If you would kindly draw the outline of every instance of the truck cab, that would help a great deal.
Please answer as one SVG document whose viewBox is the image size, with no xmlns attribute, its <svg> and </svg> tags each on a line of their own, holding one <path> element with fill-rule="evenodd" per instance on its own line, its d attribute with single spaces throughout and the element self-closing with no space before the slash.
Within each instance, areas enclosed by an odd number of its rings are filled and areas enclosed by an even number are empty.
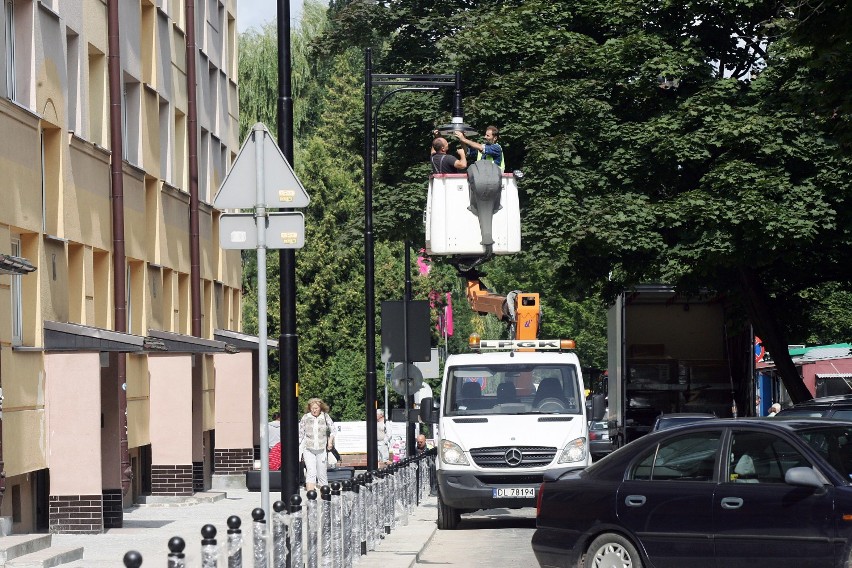
<svg viewBox="0 0 852 568">
<path fill-rule="evenodd" d="M 588 416 L 579 360 L 575 354 L 562 350 L 564 343 L 557 340 L 514 341 L 480 342 L 487 347 L 492 343 L 505 349 L 448 356 L 445 367 L 440 403 L 432 406 L 431 401 L 423 400 L 438 413 L 436 438 L 437 456 L 436 469 L 439 488 L 438 503 L 438 526 L 442 529 L 456 529 L 461 513 L 493 508 L 518 508 L 535 506 L 537 493 L 545 473 L 551 470 L 588 466 L 591 462 L 588 437 L 588 421 L 604 415 L 604 397 L 596 397 L 594 416 Z M 542 347 L 549 350 L 540 351 L 524 350 Z"/>
</svg>

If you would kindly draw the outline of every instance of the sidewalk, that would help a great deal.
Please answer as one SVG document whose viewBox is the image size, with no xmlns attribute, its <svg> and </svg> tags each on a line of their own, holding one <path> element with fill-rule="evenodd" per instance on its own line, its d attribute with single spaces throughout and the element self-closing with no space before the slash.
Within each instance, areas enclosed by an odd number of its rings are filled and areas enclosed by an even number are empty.
<svg viewBox="0 0 852 568">
<path fill-rule="evenodd" d="M 53 534 L 52 546 L 85 547 L 82 560 L 60 565 L 60 568 L 82 567 L 91 568 L 121 567 L 124 554 L 132 549 L 142 553 L 143 566 L 163 566 L 168 556 L 168 540 L 177 535 L 186 541 L 185 555 L 187 568 L 200 568 L 201 528 L 206 524 L 213 524 L 217 530 L 216 539 L 222 551 L 227 540 L 227 518 L 234 514 L 241 518 L 244 543 L 242 564 L 247 568 L 252 567 L 252 524 L 251 511 L 260 506 L 260 493 L 237 488 L 219 492 L 196 493 L 192 503 L 147 505 L 135 506 L 124 511 L 124 528 L 110 529 L 104 533 L 95 535 Z M 426 497 L 411 515 L 407 526 L 400 526 L 378 544 L 375 550 L 360 558 L 359 568 L 408 568 L 414 564 L 417 556 L 430 540 L 436 529 L 436 497 Z M 270 500 L 275 501 L 279 495 L 273 493 Z"/>
</svg>

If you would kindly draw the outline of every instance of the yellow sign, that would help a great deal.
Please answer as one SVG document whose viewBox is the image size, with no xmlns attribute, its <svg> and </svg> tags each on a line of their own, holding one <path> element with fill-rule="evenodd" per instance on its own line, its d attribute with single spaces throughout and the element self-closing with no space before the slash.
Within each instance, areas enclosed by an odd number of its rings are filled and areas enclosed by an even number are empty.
<svg viewBox="0 0 852 568">
<path fill-rule="evenodd" d="M 279 198 L 279 202 L 293 202 L 295 198 L 295 190 L 279 190 L 278 192 Z"/>
<path fill-rule="evenodd" d="M 281 232 L 280 236 L 282 243 L 287 244 L 296 244 L 298 241 L 298 233 L 294 232 Z"/>
</svg>

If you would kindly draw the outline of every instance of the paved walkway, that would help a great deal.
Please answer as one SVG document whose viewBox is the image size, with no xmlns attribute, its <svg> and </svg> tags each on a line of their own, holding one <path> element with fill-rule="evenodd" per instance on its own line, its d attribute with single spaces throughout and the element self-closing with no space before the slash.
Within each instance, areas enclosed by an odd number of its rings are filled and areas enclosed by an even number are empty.
<svg viewBox="0 0 852 568">
<path fill-rule="evenodd" d="M 244 538 L 243 565 L 247 568 L 253 567 L 251 543 L 251 511 L 260 506 L 260 493 L 238 488 L 197 494 L 192 503 L 143 505 L 124 510 L 124 528 L 108 530 L 99 535 L 53 535 L 53 546 L 84 546 L 83 560 L 61 565 L 60 568 L 82 567 L 91 568 L 121 567 L 124 554 L 130 550 L 136 550 L 143 555 L 143 566 L 164 566 L 167 560 L 169 539 L 178 535 L 186 541 L 186 567 L 200 568 L 201 527 L 209 522 L 219 531 L 216 537 L 222 551 L 227 537 L 226 519 L 233 514 L 241 517 Z M 426 497 L 410 518 L 408 526 L 400 526 L 378 544 L 377 549 L 360 558 L 359 568 L 408 568 L 416 562 L 416 558 L 432 537 L 436 529 L 436 497 Z M 223 559 L 218 566 L 227 566 L 223 553 Z M 270 494 L 274 502 L 278 494 Z"/>
</svg>

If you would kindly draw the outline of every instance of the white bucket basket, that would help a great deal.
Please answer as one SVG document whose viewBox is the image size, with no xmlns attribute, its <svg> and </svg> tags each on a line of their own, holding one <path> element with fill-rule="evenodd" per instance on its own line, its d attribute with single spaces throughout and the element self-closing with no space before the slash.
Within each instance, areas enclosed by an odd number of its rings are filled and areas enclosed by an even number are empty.
<svg viewBox="0 0 852 568">
<path fill-rule="evenodd" d="M 469 211 L 470 201 L 467 174 L 434 174 L 430 176 L 425 217 L 425 236 L 427 253 L 431 255 L 483 255 L 487 252 L 482 244 L 479 221 L 475 213 Z M 502 208 L 492 215 L 492 235 L 494 242 L 491 253 L 499 255 L 520 253 L 521 243 L 520 212 L 516 179 L 512 173 L 503 173 L 502 178 L 500 204 Z"/>
</svg>

